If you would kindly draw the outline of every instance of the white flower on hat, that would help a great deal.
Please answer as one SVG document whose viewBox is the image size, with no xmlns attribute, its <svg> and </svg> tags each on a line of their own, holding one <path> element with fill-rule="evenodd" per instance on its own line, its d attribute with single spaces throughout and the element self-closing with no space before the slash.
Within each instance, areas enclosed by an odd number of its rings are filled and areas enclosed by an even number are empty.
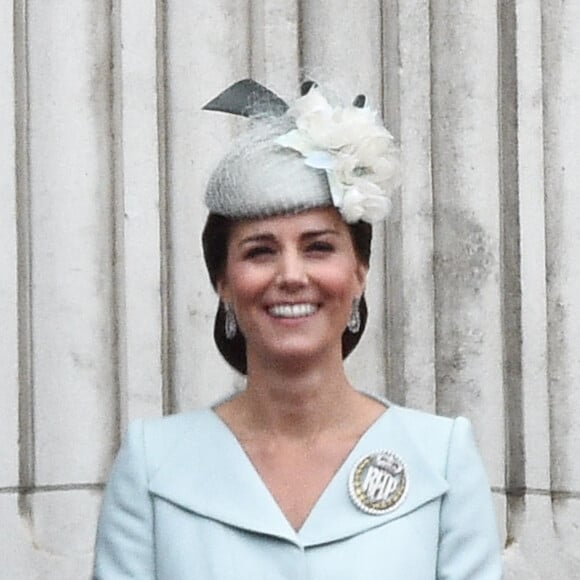
<svg viewBox="0 0 580 580">
<path fill-rule="evenodd" d="M 295 119 L 296 128 L 276 139 L 276 143 L 283 147 L 295 150 L 305 158 L 306 165 L 326 171 L 334 205 L 338 208 L 346 222 L 351 223 L 361 220 L 372 223 L 384 219 L 391 210 L 390 196 L 400 185 L 398 150 L 392 136 L 379 120 L 377 113 L 366 107 L 332 107 L 317 88 L 313 87 L 307 94 L 297 100 L 287 113 Z"/>
</svg>

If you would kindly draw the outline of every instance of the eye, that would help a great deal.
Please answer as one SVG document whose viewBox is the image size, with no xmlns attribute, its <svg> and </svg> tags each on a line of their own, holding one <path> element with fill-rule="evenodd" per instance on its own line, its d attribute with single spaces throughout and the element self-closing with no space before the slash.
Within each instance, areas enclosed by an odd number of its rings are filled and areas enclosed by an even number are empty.
<svg viewBox="0 0 580 580">
<path fill-rule="evenodd" d="M 247 259 L 252 259 L 261 257 L 269 255 L 274 253 L 274 251 L 271 247 L 267 246 L 253 246 L 247 250 L 244 256 Z"/>
<path fill-rule="evenodd" d="M 311 243 L 307 246 L 308 252 L 317 253 L 330 253 L 334 251 L 334 246 L 332 243 L 325 241 L 319 240 Z"/>
</svg>

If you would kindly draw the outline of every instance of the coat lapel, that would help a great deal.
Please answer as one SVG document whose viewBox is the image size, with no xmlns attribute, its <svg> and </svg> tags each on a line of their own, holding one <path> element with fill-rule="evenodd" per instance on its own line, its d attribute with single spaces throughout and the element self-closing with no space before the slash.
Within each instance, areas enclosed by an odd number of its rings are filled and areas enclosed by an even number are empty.
<svg viewBox="0 0 580 580">
<path fill-rule="evenodd" d="M 150 492 L 201 516 L 221 521 L 229 525 L 255 532 L 272 535 L 297 543 L 297 536 L 236 439 L 231 432 L 212 410 L 202 410 L 191 414 L 191 421 L 176 447 L 150 480 Z"/>
<path fill-rule="evenodd" d="M 212 410 L 198 411 L 189 415 L 187 426 L 178 443 L 163 461 L 149 483 L 151 493 L 192 512 L 243 529 L 280 538 L 304 547 L 328 543 L 358 534 L 409 513 L 446 492 L 448 484 L 421 452 L 412 432 L 406 429 L 401 410 L 396 406 L 392 407 L 371 426 L 352 451 L 322 495 L 299 532 L 294 531 L 233 434 Z M 406 497 L 398 507 L 383 515 L 369 515 L 358 509 L 351 501 L 348 492 L 348 478 L 353 467 L 364 455 L 385 449 L 395 453 L 406 463 L 408 486 Z"/>
<path fill-rule="evenodd" d="M 300 538 L 305 546 L 313 546 L 331 542 L 353 536 L 406 515 L 432 500 L 444 494 L 448 488 L 447 482 L 424 456 L 415 440 L 416 435 L 407 429 L 399 407 L 392 405 L 388 411 L 366 432 L 337 473 L 314 508 L 300 532 Z M 393 452 L 405 462 L 407 477 L 407 492 L 403 501 L 391 511 L 381 515 L 370 515 L 357 508 L 349 497 L 348 486 L 350 472 L 361 459 L 369 454 L 384 450 Z"/>
</svg>

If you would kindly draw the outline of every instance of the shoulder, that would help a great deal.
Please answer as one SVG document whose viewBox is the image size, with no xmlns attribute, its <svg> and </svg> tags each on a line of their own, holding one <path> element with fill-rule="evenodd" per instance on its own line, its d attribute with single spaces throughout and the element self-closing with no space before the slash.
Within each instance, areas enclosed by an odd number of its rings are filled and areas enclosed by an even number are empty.
<svg viewBox="0 0 580 580">
<path fill-rule="evenodd" d="M 402 427 L 427 459 L 432 462 L 436 460 L 441 470 L 446 471 L 449 456 L 454 450 L 466 448 L 472 449 L 476 447 L 470 421 L 466 418 L 461 416 L 455 417 L 449 417 L 437 415 L 417 410 L 394 405 L 393 409 Z"/>
<path fill-rule="evenodd" d="M 154 437 L 169 438 L 182 435 L 183 433 L 194 429 L 207 422 L 208 415 L 212 415 L 213 411 L 209 407 L 195 410 L 168 415 L 161 417 L 148 418 L 137 420 L 137 422 L 141 422 L 143 429 L 147 436 Z"/>
<path fill-rule="evenodd" d="M 463 417 L 447 417 L 396 405 L 392 405 L 392 409 L 397 416 L 397 420 L 417 439 L 420 439 L 423 443 L 443 444 L 449 441 L 458 423 L 465 423 L 469 424 L 469 421 Z"/>
<path fill-rule="evenodd" d="M 149 473 L 154 473 L 184 440 L 211 440 L 212 434 L 216 427 L 216 423 L 213 411 L 207 408 L 159 417 L 133 420 L 129 425 L 125 439 L 124 447 L 140 448 Z"/>
<path fill-rule="evenodd" d="M 400 419 L 404 421 L 407 426 L 414 428 L 423 430 L 425 429 L 431 432 L 448 432 L 453 428 L 453 424 L 456 419 L 427 412 L 397 405 L 391 404 L 392 409 L 399 415 Z"/>
</svg>

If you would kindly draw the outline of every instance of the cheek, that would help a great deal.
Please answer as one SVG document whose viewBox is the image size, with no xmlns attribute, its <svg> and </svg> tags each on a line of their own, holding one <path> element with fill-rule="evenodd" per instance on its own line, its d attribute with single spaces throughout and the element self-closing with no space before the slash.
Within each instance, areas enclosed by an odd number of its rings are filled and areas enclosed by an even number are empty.
<svg viewBox="0 0 580 580">
<path fill-rule="evenodd" d="M 353 297 L 362 294 L 362 288 L 358 274 L 353 268 L 336 268 L 327 272 L 324 278 L 324 287 L 327 292 L 334 295 L 338 298 L 351 301 Z"/>
<path fill-rule="evenodd" d="M 227 281 L 224 285 L 224 290 L 231 302 L 238 303 L 250 300 L 260 292 L 267 286 L 268 280 L 267 276 L 258 269 L 252 267 L 248 267 L 243 264 L 237 264 L 227 268 L 225 279 Z"/>
</svg>

